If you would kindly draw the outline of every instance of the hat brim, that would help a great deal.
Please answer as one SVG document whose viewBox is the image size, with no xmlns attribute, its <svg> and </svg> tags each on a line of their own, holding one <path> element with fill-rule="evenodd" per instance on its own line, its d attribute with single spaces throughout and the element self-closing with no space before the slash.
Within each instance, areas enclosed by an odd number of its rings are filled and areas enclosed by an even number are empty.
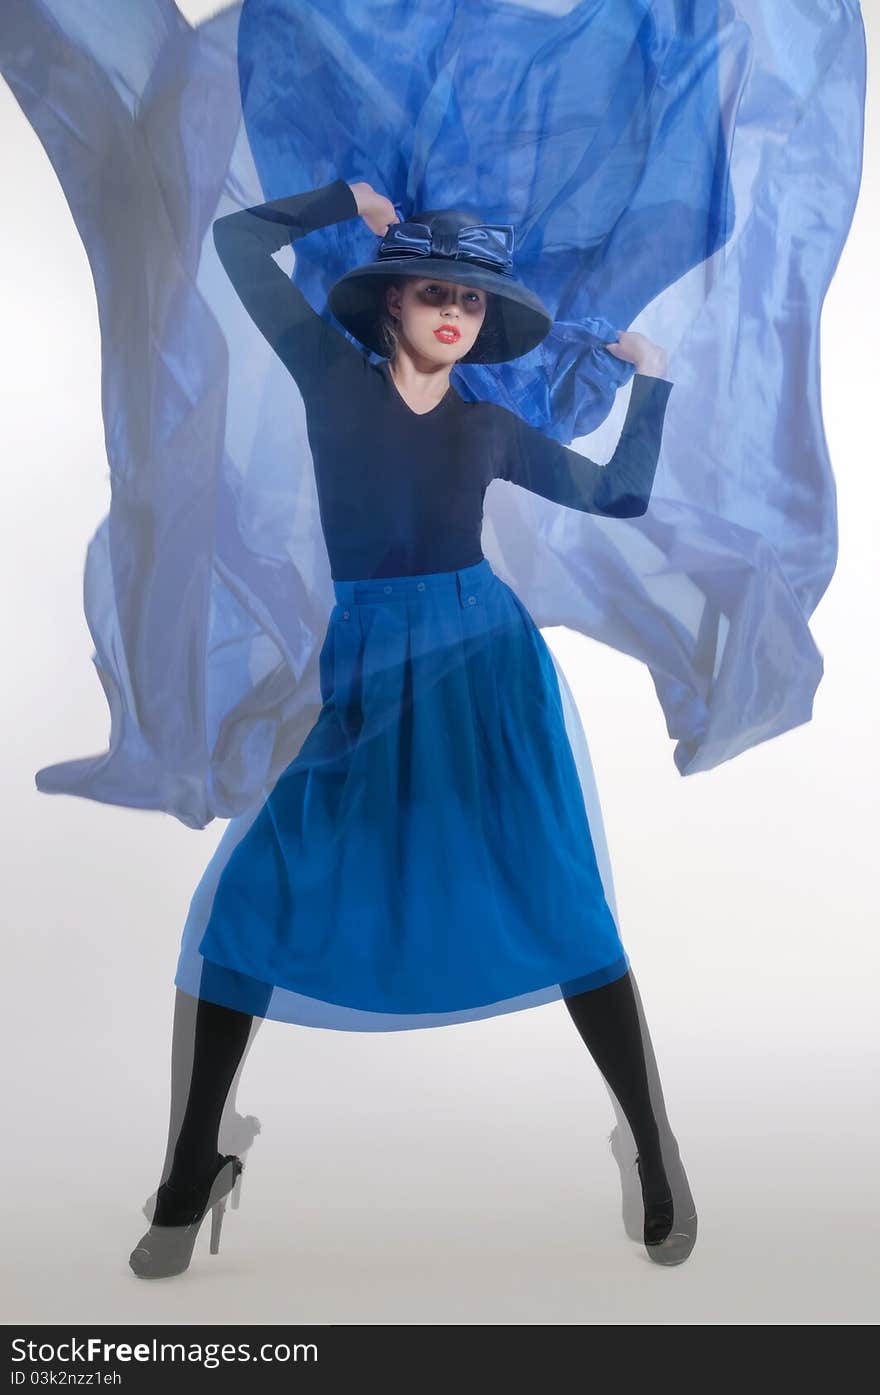
<svg viewBox="0 0 880 1395">
<path fill-rule="evenodd" d="M 449 258 L 423 257 L 396 260 L 392 258 L 348 271 L 330 288 L 328 305 L 336 319 L 365 346 L 379 355 L 388 356 L 380 331 L 380 322 L 384 292 L 389 282 L 408 277 L 417 278 L 432 277 L 483 290 L 492 297 L 492 315 L 488 315 L 473 346 L 459 362 L 500 362 L 520 357 L 538 345 L 551 329 L 554 320 L 539 298 L 519 281 L 488 269 Z"/>
</svg>

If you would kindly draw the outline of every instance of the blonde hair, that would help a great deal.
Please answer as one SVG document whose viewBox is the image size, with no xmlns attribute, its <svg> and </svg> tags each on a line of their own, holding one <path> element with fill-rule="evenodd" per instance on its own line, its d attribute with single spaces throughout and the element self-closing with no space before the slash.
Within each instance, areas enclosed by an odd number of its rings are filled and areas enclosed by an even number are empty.
<svg viewBox="0 0 880 1395">
<path fill-rule="evenodd" d="M 379 323 L 379 331 L 383 349 L 387 358 L 392 361 L 399 348 L 398 322 L 387 307 L 387 290 L 392 288 L 403 291 L 404 287 L 400 282 L 385 283 L 382 291 L 380 304 Z"/>
</svg>

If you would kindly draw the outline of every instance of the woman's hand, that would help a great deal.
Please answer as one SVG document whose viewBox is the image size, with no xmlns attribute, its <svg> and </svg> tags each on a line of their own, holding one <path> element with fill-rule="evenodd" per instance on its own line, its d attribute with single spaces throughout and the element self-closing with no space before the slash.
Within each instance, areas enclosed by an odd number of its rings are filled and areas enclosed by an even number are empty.
<svg viewBox="0 0 880 1395">
<path fill-rule="evenodd" d="M 400 221 L 390 200 L 373 189 L 371 185 L 363 180 L 349 184 L 357 204 L 358 212 L 375 235 L 384 236 L 389 226 Z"/>
<path fill-rule="evenodd" d="M 619 342 L 605 345 L 606 349 L 617 357 L 635 365 L 636 372 L 645 376 L 665 378 L 668 370 L 668 357 L 665 349 L 651 341 L 641 333 L 629 331 L 619 331 Z"/>
</svg>

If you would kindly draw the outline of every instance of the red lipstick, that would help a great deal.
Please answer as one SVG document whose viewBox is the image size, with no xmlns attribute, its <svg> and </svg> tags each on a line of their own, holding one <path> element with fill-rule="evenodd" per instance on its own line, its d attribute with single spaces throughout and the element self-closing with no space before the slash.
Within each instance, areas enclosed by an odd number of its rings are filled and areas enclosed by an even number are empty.
<svg viewBox="0 0 880 1395">
<path fill-rule="evenodd" d="M 434 331 L 435 336 L 443 342 L 450 343 L 456 343 L 460 338 L 460 331 L 454 325 L 444 325 Z"/>
</svg>

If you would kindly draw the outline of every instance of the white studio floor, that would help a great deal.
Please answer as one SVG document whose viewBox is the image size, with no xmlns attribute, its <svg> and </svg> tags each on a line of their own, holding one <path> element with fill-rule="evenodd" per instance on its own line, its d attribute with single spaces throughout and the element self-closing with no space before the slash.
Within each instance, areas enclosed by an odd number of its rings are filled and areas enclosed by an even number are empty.
<svg viewBox="0 0 880 1395">
<path fill-rule="evenodd" d="M 788 1051 L 708 1049 L 690 1082 L 681 1058 L 670 1071 L 683 1102 L 677 1117 L 701 1218 L 698 1244 L 686 1265 L 662 1270 L 623 1232 L 617 1174 L 606 1139 L 612 1116 L 602 1087 L 577 1071 L 581 1054 L 558 1004 L 535 1011 L 530 1025 L 496 1021 L 469 1047 L 462 1027 L 444 1049 L 438 1039 L 404 1061 L 401 1036 L 359 1040 L 267 1024 L 252 1050 L 239 1103 L 261 1115 L 263 1130 L 249 1154 L 239 1210 L 227 1209 L 220 1255 L 208 1254 L 206 1221 L 188 1274 L 156 1283 L 141 1282 L 128 1271 L 127 1254 L 145 1226 L 138 1209 L 152 1186 L 150 1117 L 160 1114 L 157 1091 L 143 1091 L 148 1104 L 139 1120 L 134 1095 L 119 1100 L 126 1124 L 115 1137 L 102 1132 L 112 1121 L 91 1101 L 96 1133 L 73 1151 L 85 1128 L 84 1112 L 57 1109 L 53 1131 L 19 1140 L 5 1194 L 22 1200 L 5 1220 L 3 1309 L 6 1322 L 434 1324 L 861 1324 L 876 1317 L 877 1222 L 870 1142 L 859 1137 L 847 1088 L 869 1090 L 869 1081 L 853 1078 L 851 1054 L 815 1052 L 815 1089 L 802 1085 L 805 1056 Z M 530 1067 L 520 1074 L 524 1037 L 531 1038 Z M 291 1109 L 284 1110 L 278 1085 L 288 1079 Z M 758 1083 L 750 1100 L 742 1088 L 746 1076 Z M 376 1107 L 386 1077 L 388 1107 Z M 374 1085 L 374 1103 L 365 1101 L 366 1080 Z M 716 1089 L 705 1089 L 710 1067 Z"/>
</svg>

